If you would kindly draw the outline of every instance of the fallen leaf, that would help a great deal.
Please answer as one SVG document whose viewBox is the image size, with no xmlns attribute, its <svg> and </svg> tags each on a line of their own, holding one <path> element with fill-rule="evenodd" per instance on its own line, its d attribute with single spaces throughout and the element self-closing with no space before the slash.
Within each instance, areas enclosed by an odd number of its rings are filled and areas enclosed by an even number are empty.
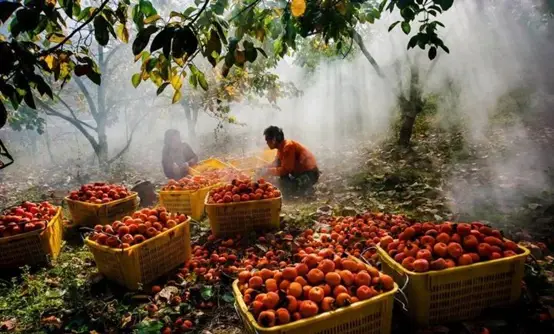
<svg viewBox="0 0 554 334">
<path fill-rule="evenodd" d="M 13 318 L 2 322 L 0 322 L 0 330 L 5 331 L 10 331 L 15 328 L 17 319 Z"/>
<path fill-rule="evenodd" d="M 41 324 L 44 326 L 52 326 L 58 329 L 61 328 L 62 322 L 60 319 L 55 316 L 52 315 L 41 319 Z"/>
<path fill-rule="evenodd" d="M 158 294 L 159 298 L 163 298 L 169 301 L 173 295 L 175 295 L 179 293 L 179 289 L 177 287 L 171 286 L 165 286 Z"/>
</svg>

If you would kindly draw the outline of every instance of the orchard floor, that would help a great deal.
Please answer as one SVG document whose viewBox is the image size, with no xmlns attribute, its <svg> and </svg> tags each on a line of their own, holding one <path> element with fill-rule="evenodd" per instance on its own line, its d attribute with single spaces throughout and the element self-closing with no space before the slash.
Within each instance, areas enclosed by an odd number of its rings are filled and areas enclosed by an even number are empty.
<svg viewBox="0 0 554 334">
<path fill-rule="evenodd" d="M 319 214 L 332 212 L 337 215 L 350 215 L 366 210 L 405 213 L 418 220 L 477 220 L 486 221 L 500 228 L 511 238 L 529 245 L 538 263 L 531 263 L 534 269 L 527 271 L 522 301 L 513 308 L 492 311 L 473 321 L 421 330 L 420 333 L 480 333 L 480 327 L 487 327 L 491 333 L 550 333 L 554 331 L 554 258 L 549 255 L 554 248 L 554 194 L 547 189 L 553 189 L 554 174 L 550 168 L 539 170 L 528 169 L 516 179 L 512 171 L 496 168 L 503 155 L 512 153 L 518 142 L 503 140 L 507 137 L 513 138 L 513 133 L 498 130 L 490 135 L 493 139 L 477 145 L 464 142 L 462 133 L 422 130 L 414 136 L 412 149 L 399 149 L 388 141 L 346 143 L 341 151 L 321 148 L 317 150 L 323 174 L 314 197 L 286 199 L 283 208 L 282 227 L 293 234 L 313 226 Z M 159 284 L 167 287 L 154 297 L 145 286 L 145 291 L 128 292 L 109 282 L 97 273 L 91 255 L 83 245 L 80 231 L 68 224 L 65 244 L 61 257 L 48 268 L 26 270 L 14 273 L 3 273 L 0 282 L 0 330 L 27 333 L 53 332 L 58 333 L 121 333 L 125 332 L 158 333 L 166 320 L 178 312 L 195 323 L 193 333 L 243 333 L 240 321 L 235 312 L 229 287 L 231 279 L 224 277 L 221 283 L 208 285 L 188 278 L 181 282 L 168 282 L 172 276 L 161 278 Z M 8 175 L 4 186 L 11 196 L 0 198 L 0 204 L 7 205 L 23 199 L 59 201 L 64 194 L 80 182 L 76 177 L 69 181 L 59 171 L 45 170 L 22 182 Z M 554 132 L 547 128 L 531 132 L 528 139 L 538 147 L 539 153 L 522 150 L 516 156 L 523 161 L 530 159 L 526 154 L 549 158 L 549 154 L 539 154 L 554 144 Z M 149 166 L 133 169 L 123 163 L 109 176 L 112 181 L 132 183 L 143 175 Z M 175 289 L 190 291 L 193 302 L 184 302 L 176 309 L 166 305 L 162 297 Z M 193 227 L 193 242 L 204 243 L 210 226 L 204 221 Z M 401 314 L 395 314 L 394 333 L 408 333 L 407 322 Z M 150 302 L 158 303 L 160 309 L 156 318 L 149 319 L 143 305 Z M 538 175 L 546 190 L 528 186 Z M 37 180 L 50 180 L 48 187 Z M 201 302 L 214 304 L 200 308 Z M 95 171 L 89 171 L 88 176 L 93 179 Z M 546 160 L 543 165 L 554 166 Z"/>
</svg>

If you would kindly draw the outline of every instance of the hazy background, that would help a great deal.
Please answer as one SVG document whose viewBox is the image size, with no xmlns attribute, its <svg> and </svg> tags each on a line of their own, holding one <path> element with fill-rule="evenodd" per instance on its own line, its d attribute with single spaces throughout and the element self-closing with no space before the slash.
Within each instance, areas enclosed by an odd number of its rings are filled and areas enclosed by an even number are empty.
<svg viewBox="0 0 554 334">
<path fill-rule="evenodd" d="M 371 139 L 392 135 L 391 126 L 398 116 L 396 107 L 397 95 L 408 88 L 410 65 L 421 69 L 423 89 L 426 95 L 437 95 L 437 119 L 440 126 L 448 128 L 454 124 L 465 129 L 465 145 L 481 157 L 480 167 L 458 165 L 456 170 L 475 170 L 472 178 L 452 173 L 449 192 L 455 209 L 471 210 L 482 198 L 494 198 L 500 207 L 508 209 L 522 199 L 522 193 L 540 193 L 551 188 L 547 171 L 553 164 L 549 140 L 553 134 L 544 129 L 552 125 L 551 109 L 553 98 L 551 23 L 535 6 L 536 1 L 506 0 L 485 2 L 457 1 L 454 7 L 438 19 L 447 26 L 440 31 L 451 54 L 440 51 L 435 66 L 419 48 L 406 51 L 408 37 L 398 28 L 387 34 L 387 27 L 399 17 L 386 16 L 375 24 L 358 29 L 365 39 L 366 46 L 387 75 L 387 80 L 381 80 L 361 53 L 357 52 L 352 60 L 334 59 L 322 62 L 313 75 L 296 65 L 293 58 L 284 59 L 275 70 L 283 81 L 291 81 L 304 93 L 298 98 L 278 100 L 279 109 L 254 106 L 243 103 L 232 105 L 232 113 L 245 126 L 229 125 L 213 136 L 218 121 L 201 112 L 196 128 L 197 140 L 188 137 L 186 120 L 181 105 L 171 105 L 170 97 L 156 97 L 154 85 L 145 81 L 135 90 L 131 84 L 131 75 L 138 71 L 138 65 L 129 62 L 132 57 L 130 45 L 120 46 L 108 71 L 103 73 L 103 84 L 118 113 L 108 133 L 111 156 L 123 147 L 133 125 L 145 111 L 149 113 L 137 129 L 129 151 L 124 157 L 125 163 L 143 172 L 142 178 L 163 179 L 160 163 L 164 132 L 171 127 L 181 130 L 183 140 L 190 141 L 202 159 L 213 155 L 213 146 L 231 156 L 264 149 L 263 129 L 270 124 L 283 127 L 286 136 L 303 142 L 322 158 L 333 159 L 333 152 L 347 149 Z M 0 135 L 7 142 L 16 159 L 15 165 L 0 172 L 13 181 L 16 177 L 30 186 L 51 181 L 33 177 L 32 171 L 46 169 L 53 164 L 78 167 L 58 171 L 58 175 L 79 173 L 79 168 L 92 164 L 94 160 L 90 145 L 76 129 L 59 118 L 47 117 L 47 135 L 40 136 L 35 147 L 25 142 L 29 135 L 2 129 Z M 510 122 L 492 122 L 498 115 L 510 111 Z M 86 105 L 75 93 L 70 103 Z M 50 149 L 45 145 L 46 138 L 50 138 Z M 519 91 L 518 98 L 510 97 Z"/>
</svg>

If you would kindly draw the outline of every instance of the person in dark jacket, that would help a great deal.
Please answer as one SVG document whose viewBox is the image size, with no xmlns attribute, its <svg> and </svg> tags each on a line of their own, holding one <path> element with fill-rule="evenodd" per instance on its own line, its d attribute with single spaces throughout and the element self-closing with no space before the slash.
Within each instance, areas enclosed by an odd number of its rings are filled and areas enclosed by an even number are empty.
<svg viewBox="0 0 554 334">
<path fill-rule="evenodd" d="M 180 132 L 175 129 L 170 129 L 165 132 L 164 145 L 162 155 L 162 164 L 164 172 L 167 178 L 177 180 L 181 179 L 189 174 L 189 167 L 198 163 L 198 157 L 189 144 L 181 141 Z"/>
</svg>

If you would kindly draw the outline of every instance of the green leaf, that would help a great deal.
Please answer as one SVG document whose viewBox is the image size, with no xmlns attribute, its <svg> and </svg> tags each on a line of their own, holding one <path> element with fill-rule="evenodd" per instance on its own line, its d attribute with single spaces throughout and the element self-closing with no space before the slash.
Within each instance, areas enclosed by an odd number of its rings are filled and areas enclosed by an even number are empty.
<svg viewBox="0 0 554 334">
<path fill-rule="evenodd" d="M 220 39 L 216 30 L 213 28 L 210 32 L 210 38 L 206 44 L 205 53 L 208 60 L 215 68 L 216 64 L 216 56 L 214 56 L 214 51 L 218 55 L 220 54 L 222 49 L 222 45 Z"/>
<path fill-rule="evenodd" d="M 34 30 L 38 24 L 40 19 L 40 11 L 36 9 L 30 9 L 24 8 L 17 11 L 16 14 L 17 22 L 22 31 L 26 32 Z"/>
<path fill-rule="evenodd" d="M 164 322 L 157 320 L 146 320 L 146 319 L 136 325 L 136 332 L 139 334 L 159 334 L 164 326 Z"/>
<path fill-rule="evenodd" d="M 198 46 L 198 41 L 192 30 L 188 27 L 184 27 L 175 31 L 175 35 L 173 39 L 171 52 L 173 57 L 178 58 L 184 57 L 185 52 L 189 57 L 197 50 Z"/>
<path fill-rule="evenodd" d="M 35 104 L 33 95 L 31 90 L 28 90 L 23 97 L 25 102 L 30 108 L 35 109 L 36 109 L 36 105 Z"/>
<path fill-rule="evenodd" d="M 150 52 L 152 53 L 162 48 L 164 49 L 163 52 L 165 57 L 169 59 L 169 53 L 171 45 L 171 41 L 174 35 L 174 31 L 172 27 L 166 27 L 156 35 L 153 40 L 150 47 Z"/>
<path fill-rule="evenodd" d="M 388 32 L 392 31 L 395 27 L 397 25 L 401 22 L 399 21 L 397 21 L 393 23 L 389 26 L 388 31 Z"/>
<path fill-rule="evenodd" d="M 109 24 L 103 16 L 99 15 L 94 18 L 94 29 L 95 37 L 98 43 L 103 46 L 107 45 L 107 44 L 109 40 L 109 35 L 108 26 Z"/>
<path fill-rule="evenodd" d="M 189 77 L 189 84 L 195 88 L 197 87 L 198 82 L 197 78 L 196 73 L 192 72 L 190 76 Z"/>
<path fill-rule="evenodd" d="M 199 71 L 197 74 L 198 80 L 198 82 L 204 91 L 207 91 L 208 89 L 208 84 L 205 78 L 205 74 Z"/>
<path fill-rule="evenodd" d="M 63 3 L 63 5 L 60 1 L 60 5 L 62 5 L 63 6 L 64 10 L 68 17 L 72 17 L 73 15 L 74 0 L 64 0 Z"/>
<path fill-rule="evenodd" d="M 37 75 L 36 74 L 33 80 L 35 82 L 37 90 L 38 90 L 42 97 L 44 94 L 48 95 L 52 100 L 53 98 L 53 93 L 51 88 L 45 81 L 41 76 Z"/>
<path fill-rule="evenodd" d="M 22 6 L 20 3 L 14 2 L 2 1 L 4 2 L 0 2 L 0 22 L 5 23 L 9 18 L 16 10 Z"/>
<path fill-rule="evenodd" d="M 160 95 L 165 89 L 169 84 L 170 83 L 166 82 L 164 83 L 159 87 L 158 88 L 156 92 L 157 95 Z"/>
<path fill-rule="evenodd" d="M 198 9 L 195 7 L 191 7 L 193 6 L 189 7 L 183 12 L 183 14 L 185 17 L 189 17 L 192 13 L 196 11 Z"/>
<path fill-rule="evenodd" d="M 384 9 L 386 5 L 388 0 L 384 0 L 380 3 L 379 7 L 379 11 L 382 12 L 383 12 Z"/>
<path fill-rule="evenodd" d="M 440 45 L 440 46 L 446 53 L 450 53 L 449 48 L 447 47 L 443 44 Z"/>
<path fill-rule="evenodd" d="M 144 0 L 140 0 L 139 2 L 140 10 L 144 15 L 145 17 L 149 17 L 157 14 L 157 12 L 150 1 Z"/>
<path fill-rule="evenodd" d="M 409 40 L 407 47 L 407 49 L 409 49 L 415 47 L 417 44 L 420 36 L 419 34 L 414 36 Z"/>
<path fill-rule="evenodd" d="M 175 11 L 171 11 L 170 14 L 169 18 L 178 17 L 183 18 L 183 19 L 187 17 L 181 13 Z"/>
<path fill-rule="evenodd" d="M 133 53 L 135 56 L 142 52 L 143 49 L 148 45 L 151 35 L 157 31 L 158 31 L 158 28 L 154 26 L 149 26 L 144 29 L 140 31 L 139 32 L 136 37 L 134 43 L 133 41 L 132 49 Z"/>
<path fill-rule="evenodd" d="M 80 20 L 88 19 L 91 15 L 93 13 L 94 9 L 93 7 L 87 7 L 83 9 L 82 9 L 79 15 L 78 16 L 77 21 L 82 21 Z"/>
<path fill-rule="evenodd" d="M 225 6 L 222 1 L 217 1 L 212 7 L 213 10 L 216 15 L 221 15 L 224 13 L 225 7 Z"/>
<path fill-rule="evenodd" d="M 161 19 L 161 16 L 159 14 L 155 14 L 155 15 L 150 16 L 144 19 L 144 24 L 150 24 L 155 22 Z"/>
<path fill-rule="evenodd" d="M 257 58 L 257 51 L 253 44 L 247 41 L 246 40 L 243 44 L 245 48 L 245 52 L 246 60 L 250 62 L 254 62 Z"/>
<path fill-rule="evenodd" d="M 206 301 L 210 300 L 213 296 L 213 288 L 210 286 L 206 285 L 206 287 L 205 285 L 201 291 L 201 294 L 202 298 Z"/>
<path fill-rule="evenodd" d="M 452 7 L 453 3 L 454 0 L 441 0 L 440 3 L 440 5 L 444 11 L 445 11 Z"/>
<path fill-rule="evenodd" d="M 433 46 L 429 49 L 428 56 L 430 60 L 432 60 L 436 57 L 437 53 L 437 50 L 435 46 Z"/>
<path fill-rule="evenodd" d="M 226 293 L 222 296 L 222 300 L 228 303 L 231 303 L 235 301 L 235 299 L 232 293 L 228 292 Z"/>
<path fill-rule="evenodd" d="M 141 73 L 134 73 L 132 77 L 132 81 L 131 79 L 134 88 L 137 88 L 141 82 Z"/>
<path fill-rule="evenodd" d="M 87 77 L 93 82 L 97 85 L 100 85 L 101 83 L 101 77 L 100 73 L 93 71 L 91 71 L 87 73 Z"/>
<path fill-rule="evenodd" d="M 150 72 L 151 71 L 155 68 L 158 63 L 158 59 L 156 58 L 150 58 L 146 64 L 145 68 L 146 72 Z"/>
<path fill-rule="evenodd" d="M 409 34 L 411 30 L 411 28 L 409 22 L 404 21 L 401 23 L 401 27 L 402 29 L 405 34 Z"/>
</svg>

